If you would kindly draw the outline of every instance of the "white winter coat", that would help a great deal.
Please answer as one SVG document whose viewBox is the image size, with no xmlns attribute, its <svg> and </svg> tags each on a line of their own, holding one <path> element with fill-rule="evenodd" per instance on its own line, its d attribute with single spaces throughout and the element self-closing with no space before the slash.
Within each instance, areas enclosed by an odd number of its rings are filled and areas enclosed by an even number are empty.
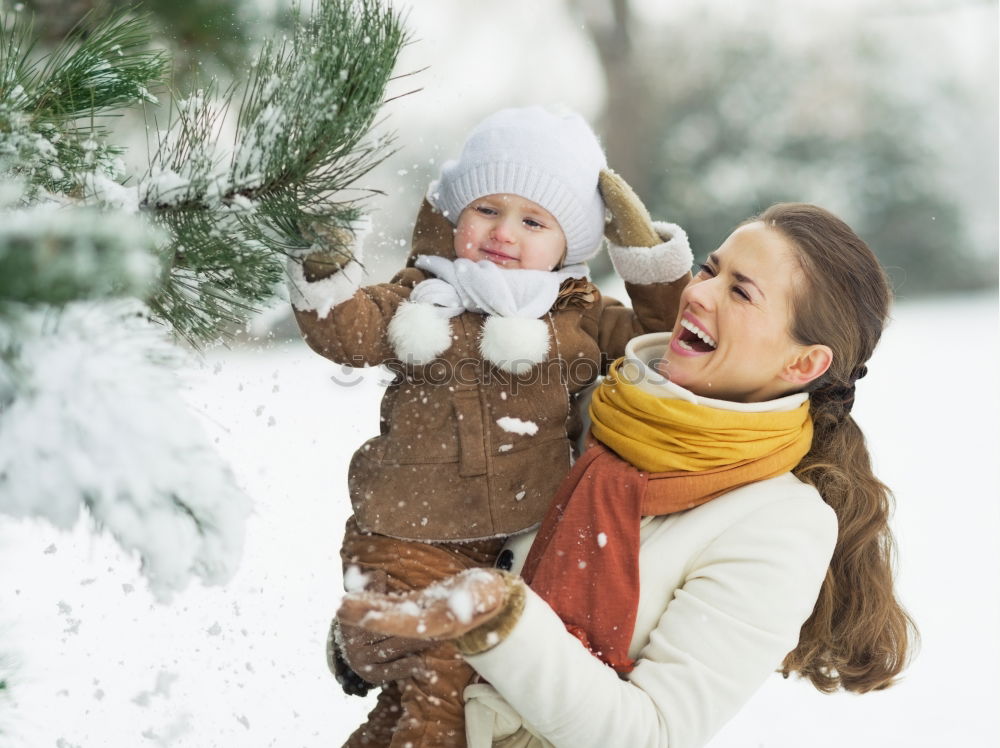
<svg viewBox="0 0 1000 748">
<path fill-rule="evenodd" d="M 813 608 L 837 538 L 837 517 L 816 491 L 789 473 L 738 489 L 689 511 L 642 520 L 640 555 L 640 602 L 629 655 L 639 662 L 625 680 L 583 648 L 544 601 L 529 589 L 523 614 L 510 634 L 493 649 L 466 659 L 490 683 L 470 685 L 465 692 L 469 748 L 497 745 L 513 748 L 553 746 L 609 748 L 696 748 L 703 745 L 734 715 L 797 644 L 800 629 Z M 681 396 L 718 407 L 766 410 L 797 407 L 803 394 L 767 403 L 738 404 L 700 398 L 657 377 L 646 388 L 666 396 Z M 632 341 L 627 355 L 645 363 L 662 355 L 670 335 L 651 334 Z M 514 553 L 514 571 L 519 572 L 535 534 L 514 537 L 507 547 Z"/>
</svg>

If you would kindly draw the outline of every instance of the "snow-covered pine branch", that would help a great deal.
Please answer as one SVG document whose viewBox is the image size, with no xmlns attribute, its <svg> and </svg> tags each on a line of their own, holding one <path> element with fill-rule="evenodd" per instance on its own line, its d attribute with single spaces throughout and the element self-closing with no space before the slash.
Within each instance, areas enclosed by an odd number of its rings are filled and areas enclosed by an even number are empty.
<svg viewBox="0 0 1000 748">
<path fill-rule="evenodd" d="M 253 309 L 271 297 L 284 272 L 285 257 L 305 254 L 318 236 L 352 236 L 360 218 L 359 201 L 370 194 L 356 186 L 355 182 L 389 154 L 390 138 L 367 139 L 406 36 L 398 16 L 375 0 L 323 0 L 308 18 L 299 17 L 290 38 L 265 44 L 245 88 L 236 123 L 236 141 L 229 152 L 217 145 L 220 121 L 234 99 L 234 90 L 220 95 L 213 84 L 175 105 L 175 122 L 162 137 L 147 174 L 140 184 L 140 207 L 169 232 L 174 268 L 163 290 L 152 302 L 153 311 L 194 343 L 217 337 L 221 323 L 243 321 Z M 323 248 L 350 253 L 349 245 Z"/>
<path fill-rule="evenodd" d="M 80 27 L 48 55 L 40 58 L 34 54 L 31 20 L 22 13 L 6 13 L 0 20 L 0 175 L 14 176 L 26 184 L 28 201 L 83 196 L 86 181 L 94 175 L 119 182 L 124 176 L 124 167 L 119 158 L 123 150 L 103 141 L 108 132 L 100 125 L 100 117 L 114 110 L 145 101 L 156 101 L 150 90 L 158 88 L 168 65 L 162 53 L 146 50 L 149 39 L 144 18 L 119 15 L 106 19 L 85 35 Z"/>
<path fill-rule="evenodd" d="M 43 517 L 60 527 L 71 527 L 83 513 L 140 558 L 153 591 L 164 598 L 196 576 L 209 583 L 224 581 L 236 568 L 249 504 L 179 395 L 178 369 L 183 357 L 171 332 L 196 342 L 216 339 L 227 324 L 271 296 L 283 273 L 283 258 L 355 225 L 359 193 L 342 194 L 384 154 L 387 142 L 365 143 L 404 38 L 399 19 L 375 0 L 321 0 L 311 18 L 300 20 L 289 42 L 265 48 L 248 85 L 231 151 L 218 146 L 218 120 L 231 96 L 217 96 L 214 84 L 176 105 L 177 121 L 162 140 L 145 178 L 129 188 L 118 149 L 94 118 L 150 99 L 166 64 L 159 54 L 147 52 L 144 22 L 123 12 L 85 34 L 77 32 L 43 58 L 32 54 L 30 25 L 16 13 L 0 19 L 0 512 L 19 517 Z"/>
<path fill-rule="evenodd" d="M 152 591 L 163 600 L 197 576 L 207 583 L 227 582 L 238 566 L 250 506 L 225 463 L 218 457 L 201 425 L 180 396 L 177 370 L 183 357 L 161 326 L 149 321 L 145 306 L 133 299 L 72 302 L 57 309 L 46 306 L 32 307 L 0 327 L 0 512 L 16 517 L 43 517 L 59 528 L 72 529 L 84 507 L 98 529 L 107 529 L 125 550 L 138 554 Z"/>
<path fill-rule="evenodd" d="M 0 512 L 16 517 L 40 517 L 63 529 L 72 528 L 84 507 L 98 528 L 107 529 L 126 550 L 137 553 L 153 592 L 163 598 L 196 576 L 217 584 L 236 571 L 249 503 L 179 394 L 178 369 L 184 357 L 163 326 L 153 322 L 141 299 L 150 296 L 164 273 L 156 252 L 160 234 L 138 215 L 48 202 L 17 208 L 18 191 L 7 183 L 7 208 L 0 207 Z"/>
<path fill-rule="evenodd" d="M 152 158 L 149 174 L 133 188 L 127 187 L 119 150 L 93 121 L 96 116 L 148 100 L 166 66 L 161 54 L 147 52 L 144 20 L 120 15 L 70 38 L 44 58 L 32 56 L 30 25 L 19 15 L 0 19 L 0 389 L 0 512 L 17 517 L 40 516 L 65 529 L 78 521 L 82 509 L 125 548 L 138 554 L 153 592 L 164 597 L 196 576 L 209 583 L 228 579 L 238 563 L 248 502 L 177 392 L 182 353 L 170 340 L 170 330 L 195 342 L 215 339 L 226 322 L 244 318 L 253 306 L 269 298 L 282 276 L 284 256 L 306 248 L 319 237 L 339 236 L 358 219 L 357 197 L 341 194 L 378 161 L 387 142 L 365 143 L 404 38 L 399 19 L 375 0 L 323 0 L 309 19 L 300 19 L 289 41 L 265 47 L 249 81 L 239 116 L 236 145 L 230 152 L 218 146 L 219 123 L 233 92 L 218 97 L 214 83 L 175 106 L 177 118 Z"/>
<path fill-rule="evenodd" d="M 0 322 L 20 316 L 21 305 L 59 305 L 78 300 L 117 297 L 149 298 L 158 286 L 164 272 L 163 263 L 155 249 L 161 240 L 159 232 L 139 217 L 128 213 L 103 211 L 93 206 L 63 206 L 53 200 L 18 208 L 15 204 L 23 199 L 23 185 L 9 181 L 0 187 L 0 305 Z"/>
</svg>

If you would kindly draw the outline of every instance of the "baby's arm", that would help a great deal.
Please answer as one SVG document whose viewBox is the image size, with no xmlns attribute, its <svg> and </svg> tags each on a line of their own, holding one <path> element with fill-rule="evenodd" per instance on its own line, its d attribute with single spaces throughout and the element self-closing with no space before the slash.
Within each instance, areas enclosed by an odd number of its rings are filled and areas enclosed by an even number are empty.
<svg viewBox="0 0 1000 748">
<path fill-rule="evenodd" d="M 388 283 L 360 288 L 361 266 L 353 260 L 337 271 L 343 255 L 328 252 L 308 256 L 304 275 L 302 265 L 290 265 L 289 270 L 292 301 L 297 321 L 306 341 L 316 352 L 337 362 L 352 366 L 378 365 L 396 358 L 387 336 L 388 325 L 400 304 L 409 297 L 412 287 L 427 277 L 424 273 L 412 267 L 405 268 Z M 419 254 L 453 256 L 453 226 L 424 199 L 415 221 L 409 263 Z"/>
<path fill-rule="evenodd" d="M 598 343 L 610 361 L 622 355 L 626 342 L 637 335 L 652 332 L 664 332 L 672 329 L 677 315 L 681 293 L 691 278 L 690 270 L 693 260 L 686 233 L 678 225 L 652 221 L 645 207 L 628 185 L 614 172 L 605 169 L 600 178 L 601 192 L 612 216 L 605 233 L 609 241 L 609 253 L 617 271 L 624 280 L 632 305 L 631 310 L 612 298 L 602 299 L 598 322 Z"/>
<path fill-rule="evenodd" d="M 361 266 L 353 260 L 332 275 L 310 282 L 304 274 L 302 264 L 289 262 L 290 292 L 295 317 L 304 338 L 310 347 L 319 354 L 341 364 L 357 367 L 379 365 L 396 357 L 386 334 L 388 325 L 400 304 L 408 298 L 413 286 L 424 278 L 423 272 L 410 268 L 405 269 L 390 282 L 359 288 L 357 283 L 361 276 Z"/>
</svg>

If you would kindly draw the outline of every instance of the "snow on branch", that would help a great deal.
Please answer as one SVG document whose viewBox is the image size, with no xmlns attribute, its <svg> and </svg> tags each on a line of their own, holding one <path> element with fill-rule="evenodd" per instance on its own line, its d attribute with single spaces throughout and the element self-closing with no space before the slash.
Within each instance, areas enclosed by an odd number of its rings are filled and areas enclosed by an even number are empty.
<svg viewBox="0 0 1000 748">
<path fill-rule="evenodd" d="M 161 137 L 145 177 L 131 183 L 108 132 L 94 124 L 96 116 L 152 99 L 167 64 L 160 53 L 147 51 L 146 21 L 123 9 L 87 33 L 77 32 L 44 57 L 33 56 L 31 27 L 21 15 L 0 17 L 0 512 L 19 517 L 42 517 L 65 529 L 85 515 L 140 558 L 152 590 L 164 598 L 196 576 L 211 584 L 229 578 L 238 562 L 249 504 L 179 394 L 178 368 L 183 361 L 176 335 L 196 344 L 213 341 L 271 297 L 283 279 L 286 256 L 297 258 L 315 244 L 347 253 L 360 216 L 357 180 L 384 157 L 387 140 L 367 141 L 404 37 L 399 17 L 376 0 L 319 0 L 310 17 L 299 16 L 287 42 L 266 45 L 246 85 L 232 149 L 219 145 L 221 125 L 234 91 L 218 93 L 215 83 L 174 104 L 176 119 Z"/>
<path fill-rule="evenodd" d="M 92 207 L 66 207 L 50 202 L 19 209 L 5 209 L 0 195 L 0 303 L 41 304 L 60 304 L 87 298 L 132 296 L 147 299 L 156 287 L 163 271 L 162 264 L 155 252 L 158 234 L 149 224 L 134 215 L 104 212 Z M 9 197 L 18 194 L 17 186 L 8 184 Z"/>
<path fill-rule="evenodd" d="M 286 256 L 298 259 L 313 247 L 315 236 L 346 236 L 347 242 L 323 249 L 351 254 L 350 240 L 361 223 L 360 201 L 372 192 L 357 188 L 357 181 L 390 154 L 391 137 L 368 138 L 405 37 L 399 17 L 376 0 L 324 0 L 307 19 L 298 15 L 292 35 L 281 42 L 266 42 L 245 87 L 236 122 L 236 140 L 230 151 L 217 143 L 222 121 L 234 98 L 234 91 L 219 93 L 213 83 L 175 105 L 175 121 L 161 137 L 148 172 L 139 184 L 140 208 L 168 231 L 175 269 L 167 279 L 163 293 L 153 301 L 153 311 L 194 343 L 218 336 L 219 322 L 243 322 L 254 308 L 273 296 L 276 285 L 283 277 Z"/>
<path fill-rule="evenodd" d="M 211 584 L 226 581 L 238 566 L 249 501 L 236 485 L 230 470 L 217 456 L 199 422 L 180 397 L 177 370 L 182 355 L 136 301 L 73 302 L 57 313 L 44 307 L 21 314 L 15 325 L 0 325 L 0 511 L 15 517 L 40 517 L 65 530 L 75 525 L 84 507 L 98 527 L 107 529 L 124 549 L 138 553 L 152 590 L 161 598 L 184 587 L 193 575 Z"/>
<path fill-rule="evenodd" d="M 30 198 L 45 199 L 51 195 L 78 195 L 83 189 L 86 176 L 96 171 L 119 179 L 124 169 L 118 157 L 124 149 L 101 142 L 107 132 L 96 119 L 112 110 L 155 99 L 150 89 L 159 87 L 168 65 L 163 53 L 146 49 L 149 39 L 144 16 L 116 14 L 87 31 L 82 23 L 49 54 L 39 58 L 33 54 L 34 41 L 31 21 L 25 13 L 9 13 L 0 20 L 0 174 L 24 180 Z"/>
</svg>

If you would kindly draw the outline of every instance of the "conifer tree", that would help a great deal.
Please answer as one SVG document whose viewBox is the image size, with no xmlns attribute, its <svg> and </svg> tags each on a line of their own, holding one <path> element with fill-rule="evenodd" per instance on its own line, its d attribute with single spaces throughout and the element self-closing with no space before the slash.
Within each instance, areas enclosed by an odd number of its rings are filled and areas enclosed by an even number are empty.
<svg viewBox="0 0 1000 748">
<path fill-rule="evenodd" d="M 128 10 L 74 32 L 47 54 L 35 55 L 30 18 L 0 4 L 0 512 L 16 517 L 41 517 L 64 529 L 83 516 L 139 557 L 152 592 L 165 599 L 195 576 L 210 584 L 226 580 L 237 568 L 249 502 L 178 394 L 180 371 L 187 358 L 243 322 L 282 285 L 286 261 L 300 261 L 320 237 L 338 236 L 344 245 L 319 247 L 349 254 L 348 240 L 358 221 L 365 192 L 357 181 L 389 152 L 390 140 L 369 138 L 405 36 L 399 16 L 375 0 L 319 0 L 310 14 L 298 14 L 284 41 L 266 43 L 245 85 L 223 91 L 212 81 L 185 98 L 175 97 L 171 122 L 155 134 L 146 174 L 129 175 L 104 123 L 106 118 L 161 96 L 168 60 L 150 48 L 145 18 Z M 0 692 L 9 690 L 10 679 L 0 667 Z M 225 127 L 227 112 L 236 111 L 235 127 Z"/>
</svg>

